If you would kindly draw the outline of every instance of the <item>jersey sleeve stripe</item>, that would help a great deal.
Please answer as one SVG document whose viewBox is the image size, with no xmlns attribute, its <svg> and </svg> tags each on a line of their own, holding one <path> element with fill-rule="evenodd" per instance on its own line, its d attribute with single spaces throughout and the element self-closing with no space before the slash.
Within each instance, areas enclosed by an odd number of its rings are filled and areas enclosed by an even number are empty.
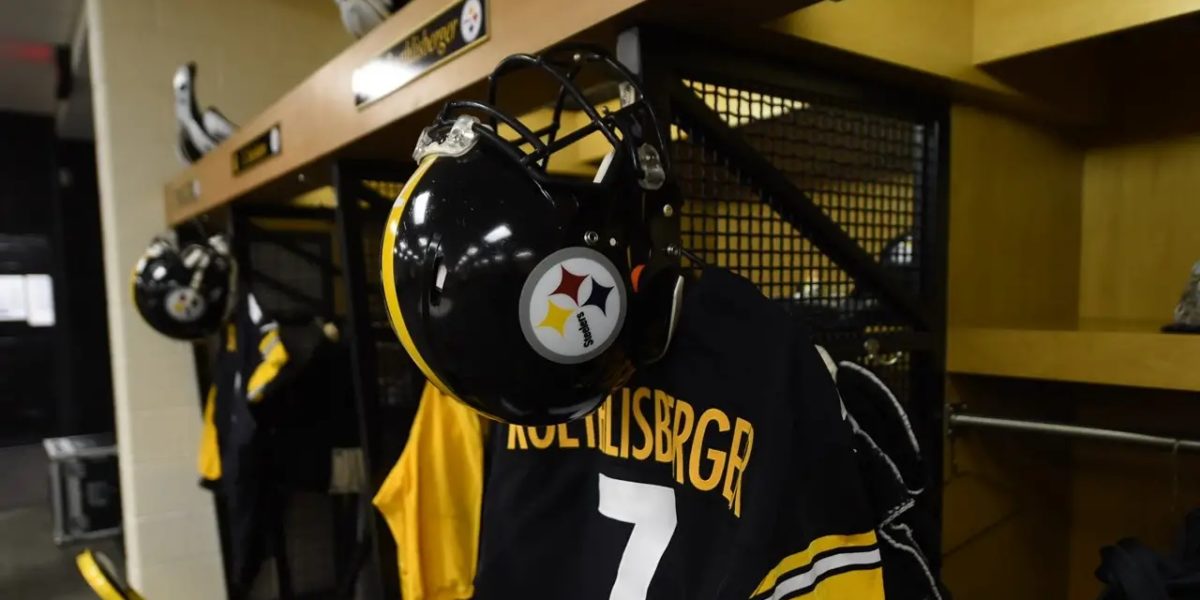
<svg viewBox="0 0 1200 600">
<path fill-rule="evenodd" d="M 810 564 L 803 567 L 780 575 L 775 587 L 754 598 L 754 600 L 773 600 L 783 597 L 792 597 L 790 594 L 807 590 L 827 576 L 845 570 L 839 565 L 840 557 L 850 554 L 858 556 L 869 556 L 871 551 L 878 553 L 878 545 L 873 546 L 831 550 L 815 556 Z M 794 583 L 808 581 L 803 587 L 796 588 Z M 790 591 L 782 596 L 779 595 L 781 589 Z M 858 562 L 853 562 L 854 567 L 862 567 Z M 872 566 L 868 563 L 861 563 L 867 566 Z M 789 588 L 788 581 L 793 582 Z"/>
<path fill-rule="evenodd" d="M 262 337 L 259 342 L 258 347 L 260 354 L 265 355 L 269 353 L 270 349 L 279 342 L 279 334 L 277 329 L 267 331 Z"/>
<path fill-rule="evenodd" d="M 262 361 L 254 370 L 247 382 L 247 399 L 251 402 L 257 402 L 262 400 L 264 388 L 274 380 L 289 360 L 288 352 L 280 340 L 277 332 L 271 331 L 258 344 L 263 357 Z"/>
<path fill-rule="evenodd" d="M 879 549 L 873 548 L 856 551 L 835 553 L 815 560 L 809 569 L 789 575 L 778 582 L 770 595 L 763 597 L 772 600 L 788 600 L 805 597 L 816 598 L 844 598 L 867 599 L 882 596 L 882 574 L 880 564 L 881 559 Z M 835 594 L 831 593 L 832 589 L 843 590 Z M 848 593 L 853 589 L 857 593 Z"/>
<path fill-rule="evenodd" d="M 885 596 L 883 584 L 882 568 L 879 562 L 878 549 L 873 561 L 866 564 L 848 564 L 827 570 L 821 575 L 812 579 L 812 583 L 780 596 L 778 590 L 772 598 L 782 600 L 839 600 L 844 599 L 865 600 L 883 600 Z M 788 584 L 790 580 L 781 583 L 781 587 Z M 854 557 L 851 553 L 841 557 Z"/>
<path fill-rule="evenodd" d="M 819 557 L 835 551 L 861 549 L 875 546 L 878 542 L 874 530 L 863 533 L 848 535 L 833 535 L 821 537 L 814 540 L 803 550 L 782 559 L 764 578 L 751 597 L 757 597 L 771 590 L 777 586 L 777 582 L 786 574 L 808 567 Z"/>
</svg>

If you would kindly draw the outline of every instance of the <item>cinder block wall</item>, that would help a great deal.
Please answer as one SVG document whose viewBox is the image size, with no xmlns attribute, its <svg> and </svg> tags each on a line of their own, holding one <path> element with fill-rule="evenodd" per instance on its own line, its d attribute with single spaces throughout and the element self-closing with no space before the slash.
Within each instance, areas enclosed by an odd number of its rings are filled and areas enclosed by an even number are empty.
<svg viewBox="0 0 1200 600">
<path fill-rule="evenodd" d="M 199 64 L 198 94 L 202 103 L 216 105 L 234 121 L 247 121 L 349 44 L 350 37 L 341 27 L 335 3 L 325 0 L 89 0 L 86 10 L 91 59 L 110 334 L 129 576 L 149 599 L 210 600 L 224 596 L 221 561 L 211 495 L 198 487 L 195 457 L 200 425 L 199 398 L 189 345 L 162 339 L 140 321 L 128 299 L 129 271 L 151 237 L 164 228 L 163 184 L 182 168 L 174 152 L 176 130 L 172 110 L 171 78 L 175 67 L 191 59 Z"/>
</svg>

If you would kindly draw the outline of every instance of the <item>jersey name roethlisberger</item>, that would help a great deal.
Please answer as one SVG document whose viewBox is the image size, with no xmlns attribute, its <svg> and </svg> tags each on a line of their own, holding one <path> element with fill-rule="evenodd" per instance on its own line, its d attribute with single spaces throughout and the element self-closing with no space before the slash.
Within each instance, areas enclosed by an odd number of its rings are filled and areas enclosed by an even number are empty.
<svg viewBox="0 0 1200 600">
<path fill-rule="evenodd" d="M 543 450 L 551 448 L 565 449 L 587 447 L 614 458 L 672 464 L 675 483 L 691 486 L 700 491 L 721 493 L 733 514 L 740 518 L 742 479 L 750 460 L 754 437 L 754 426 L 740 416 L 732 418 L 719 408 L 712 407 L 699 411 L 690 403 L 660 390 L 640 387 L 635 389 L 623 388 L 615 391 L 596 412 L 580 421 L 544 427 L 508 426 L 507 450 Z"/>
</svg>

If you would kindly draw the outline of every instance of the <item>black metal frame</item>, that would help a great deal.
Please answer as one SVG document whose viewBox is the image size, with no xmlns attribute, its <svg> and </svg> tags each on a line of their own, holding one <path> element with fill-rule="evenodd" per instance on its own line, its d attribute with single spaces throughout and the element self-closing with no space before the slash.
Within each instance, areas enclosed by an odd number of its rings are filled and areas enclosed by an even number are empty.
<svg viewBox="0 0 1200 600">
<path fill-rule="evenodd" d="M 293 295 L 304 300 L 306 304 L 319 307 L 319 301 L 311 298 L 299 290 L 255 268 L 252 260 L 251 245 L 263 230 L 252 223 L 254 205 L 234 207 L 231 213 L 230 228 L 231 250 L 240 269 L 238 285 L 246 285 L 249 280 L 262 283 L 286 295 Z M 273 529 L 275 534 L 270 541 L 271 551 L 274 561 L 275 578 L 281 600 L 291 599 L 295 597 L 292 587 L 291 571 L 287 550 L 287 536 L 283 523 L 284 515 L 272 515 L 268 518 L 281 520 Z M 331 294 L 332 286 L 322 286 Z M 247 593 L 247 590 L 239 590 L 238 593 Z M 287 215 L 293 219 L 295 215 Z"/>
<path fill-rule="evenodd" d="M 350 499 L 334 498 L 334 523 L 359 522 L 352 530 L 334 525 L 332 545 L 335 550 L 334 573 L 338 589 L 327 591 L 337 598 L 364 597 L 370 598 L 399 597 L 396 550 L 386 524 L 370 502 L 395 460 L 407 437 L 411 416 L 400 415 L 398 427 L 387 426 L 397 418 L 380 388 L 378 344 L 396 341 L 388 325 L 372 312 L 372 298 L 382 292 L 367 274 L 366 239 L 381 237 L 382 224 L 394 200 L 373 189 L 369 182 L 386 182 L 398 187 L 412 171 L 412 165 L 346 160 L 334 164 L 333 179 L 338 202 L 336 208 L 302 207 L 262 203 L 237 204 L 230 212 L 228 226 L 233 253 L 242 269 L 242 284 L 251 280 L 260 292 L 277 292 L 307 311 L 338 323 L 349 348 L 354 404 L 367 473 L 366 488 L 358 497 L 356 507 Z M 283 279 L 287 274 L 270 272 L 253 264 L 251 245 L 266 242 L 320 270 L 319 299 Z M 281 599 L 305 597 L 293 590 L 285 527 L 281 525 L 276 539 L 270 541 L 275 559 L 275 577 Z M 268 219 L 329 223 L 331 233 L 275 231 L 254 222 Z M 210 380 L 211 351 L 198 345 L 195 356 L 203 400 Z M 222 502 L 216 501 L 223 556 L 229 557 L 229 522 Z M 409 399 L 401 402 L 400 412 L 415 411 L 417 389 Z M 320 241 L 328 245 L 315 253 L 303 245 L 309 241 Z M 234 590 L 226 580 L 227 593 L 233 598 L 246 590 Z"/>
<path fill-rule="evenodd" d="M 912 330 L 868 335 L 879 341 L 882 353 L 903 353 L 912 358 L 908 370 L 911 399 L 908 409 L 928 466 L 929 481 L 938 482 L 921 500 L 938 528 L 933 537 L 940 540 L 945 357 L 948 160 L 949 105 L 944 99 L 925 97 L 839 74 L 828 73 L 793 57 L 780 57 L 735 47 L 723 47 L 713 41 L 658 28 L 625 31 L 618 44 L 618 54 L 641 75 L 662 119 L 703 135 L 703 145 L 735 171 L 742 184 L 751 189 L 827 257 L 906 321 Z M 681 82 L 685 76 L 711 83 L 759 81 L 802 91 L 808 96 L 828 99 L 837 105 L 910 120 L 924 124 L 929 134 L 922 139 L 923 180 L 915 188 L 914 204 L 925 207 L 913 220 L 921 233 L 917 238 L 921 286 L 917 295 L 908 290 L 801 189 Z M 862 359 L 864 334 L 858 337 L 832 336 L 821 340 L 836 358 Z M 940 569 L 940 556 L 933 556 L 934 568 Z"/>
<path fill-rule="evenodd" d="M 372 515 L 367 526 L 363 573 L 359 580 L 362 594 L 367 598 L 399 597 L 399 579 L 395 545 L 385 522 L 370 505 L 370 497 L 382 483 L 407 438 L 411 418 L 405 423 L 389 423 L 384 414 L 384 404 L 381 397 L 378 346 L 381 340 L 395 341 L 388 325 L 372 317 L 371 297 L 382 295 L 379 285 L 372 286 L 366 271 L 366 254 L 369 250 L 364 241 L 367 236 L 382 237 L 382 225 L 395 200 L 381 194 L 366 183 L 370 181 L 390 182 L 397 185 L 407 179 L 414 167 L 411 163 L 404 164 L 343 160 L 335 164 L 333 178 L 337 199 L 336 217 L 343 261 L 343 278 L 347 309 L 345 330 L 351 341 L 351 356 L 355 395 L 358 410 L 369 494 L 364 495 L 364 508 Z M 414 414 L 416 398 L 411 398 Z"/>
</svg>

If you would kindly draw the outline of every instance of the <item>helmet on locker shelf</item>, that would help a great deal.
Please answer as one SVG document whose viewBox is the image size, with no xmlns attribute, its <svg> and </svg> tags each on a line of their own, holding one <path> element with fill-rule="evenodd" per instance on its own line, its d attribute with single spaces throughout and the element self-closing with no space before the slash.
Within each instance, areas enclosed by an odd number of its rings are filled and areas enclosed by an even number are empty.
<svg viewBox="0 0 1200 600">
<path fill-rule="evenodd" d="M 602 52 L 575 47 L 553 50 L 541 55 L 513 55 L 500 63 L 490 78 L 488 102 L 458 101 L 448 103 L 421 136 L 413 155 L 418 165 L 396 201 L 387 222 L 383 239 L 382 278 L 390 322 L 413 360 L 436 386 L 485 414 L 510 423 L 533 425 L 564 422 L 587 414 L 632 374 L 635 365 L 655 360 L 666 351 L 675 322 L 683 281 L 679 267 L 678 224 L 671 218 L 679 208 L 680 196 L 671 179 L 664 133 L 634 74 Z M 536 132 L 495 106 L 499 85 L 520 70 L 548 75 L 558 91 L 550 124 Z M 548 173 L 547 165 L 560 150 L 590 135 L 604 138 L 608 151 L 593 179 Z M 575 82 L 584 69 L 600 71 L 620 92 L 620 107 L 598 109 Z M 561 131 L 564 107 L 582 111 L 586 123 L 574 131 Z"/>
<path fill-rule="evenodd" d="M 340 12 L 342 22 L 347 31 L 357 38 L 361 38 L 384 21 L 405 4 L 408 0 L 335 0 Z"/>
<path fill-rule="evenodd" d="M 135 306 L 145 321 L 158 332 L 171 338 L 187 340 L 196 339 L 215 332 L 227 317 L 233 305 L 236 267 L 224 238 L 218 235 L 210 237 L 204 242 L 187 245 L 181 249 L 173 239 L 165 236 L 155 238 L 138 261 L 133 272 L 132 293 Z"/>
</svg>

